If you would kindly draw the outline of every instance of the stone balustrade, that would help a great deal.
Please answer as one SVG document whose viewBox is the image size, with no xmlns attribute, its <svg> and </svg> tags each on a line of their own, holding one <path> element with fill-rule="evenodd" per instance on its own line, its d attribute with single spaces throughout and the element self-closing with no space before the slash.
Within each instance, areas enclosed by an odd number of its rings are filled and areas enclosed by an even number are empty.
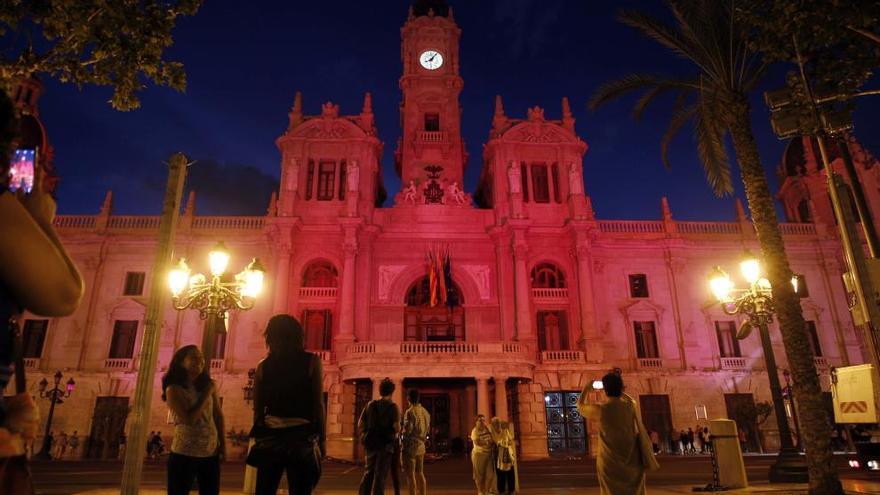
<svg viewBox="0 0 880 495">
<path fill-rule="evenodd" d="M 478 344 L 461 342 L 405 342 L 400 344 L 400 350 L 401 354 L 453 354 L 474 353 L 478 353 Z"/>
<path fill-rule="evenodd" d="M 743 370 L 750 369 L 750 365 L 747 358 L 739 357 L 721 357 L 721 369 L 730 370 Z"/>
<path fill-rule="evenodd" d="M 24 364 L 25 369 L 35 369 L 39 368 L 40 362 L 40 358 L 23 358 Z"/>
<path fill-rule="evenodd" d="M 219 358 L 221 359 L 211 359 L 210 362 L 210 367 L 211 371 L 222 371 L 225 367 L 225 359 Z"/>
<path fill-rule="evenodd" d="M 299 292 L 299 297 L 302 299 L 335 299 L 337 296 L 338 287 L 300 287 Z"/>
<path fill-rule="evenodd" d="M 654 369 L 658 369 L 663 367 L 662 363 L 662 359 L 658 358 L 638 358 L 638 367 L 641 368 Z"/>
<path fill-rule="evenodd" d="M 541 351 L 540 356 L 542 362 L 585 362 L 584 354 L 582 351 L 572 350 L 553 350 L 549 351 Z"/>
<path fill-rule="evenodd" d="M 89 229 L 94 228 L 96 216 L 92 215 L 59 215 L 54 218 L 53 225 L 57 228 L 68 228 L 79 229 L 77 228 Z"/>
<path fill-rule="evenodd" d="M 419 141 L 425 143 L 444 143 L 448 142 L 448 133 L 445 131 L 419 131 L 418 136 Z"/>
<path fill-rule="evenodd" d="M 821 370 L 825 370 L 829 368 L 829 364 L 827 358 L 820 356 L 815 356 L 814 358 L 814 362 L 817 369 Z"/>
<path fill-rule="evenodd" d="M 684 234 L 713 235 L 737 235 L 741 233 L 739 223 L 721 222 L 686 221 L 676 222 L 676 227 L 679 233 Z"/>
<path fill-rule="evenodd" d="M 109 358 L 104 360 L 104 369 L 112 371 L 127 371 L 132 369 L 134 360 L 131 358 Z"/>
<path fill-rule="evenodd" d="M 620 220 L 603 220 L 598 222 L 599 230 L 604 233 L 629 233 L 636 234 L 659 233 L 663 233 L 663 221 L 642 221 Z"/>
<path fill-rule="evenodd" d="M 535 300 L 551 301 L 552 300 L 568 300 L 568 288 L 532 288 L 532 298 Z"/>
<path fill-rule="evenodd" d="M 199 216 L 194 218 L 192 226 L 195 229 L 232 229 L 236 230 L 241 229 L 262 229 L 264 225 L 264 217 L 258 216 Z"/>
<path fill-rule="evenodd" d="M 519 343 L 499 342 L 483 342 L 479 343 L 459 342 L 368 342 L 351 344 L 347 346 L 345 355 L 346 359 L 353 358 L 384 356 L 392 360 L 394 356 L 416 355 L 431 356 L 457 355 L 472 356 L 514 356 L 522 358 L 527 357 L 528 346 Z"/>
<path fill-rule="evenodd" d="M 192 229 L 221 230 L 257 230 L 262 229 L 265 223 L 265 217 L 259 216 L 199 216 L 193 218 Z M 122 215 L 124 216 L 110 216 L 107 223 L 107 228 L 114 230 L 145 230 L 158 229 L 160 222 L 160 216 L 155 216 Z M 53 225 L 59 229 L 95 229 L 97 215 L 58 215 L 54 220 Z"/>
</svg>

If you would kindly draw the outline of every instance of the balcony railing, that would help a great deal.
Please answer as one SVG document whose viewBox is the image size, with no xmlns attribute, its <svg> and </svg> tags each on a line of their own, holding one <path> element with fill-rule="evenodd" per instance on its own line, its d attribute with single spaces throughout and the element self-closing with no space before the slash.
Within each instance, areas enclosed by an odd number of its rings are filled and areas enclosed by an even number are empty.
<svg viewBox="0 0 880 495">
<path fill-rule="evenodd" d="M 646 368 L 655 369 L 662 368 L 662 359 L 658 358 L 638 358 L 638 364 L 639 368 Z"/>
<path fill-rule="evenodd" d="M 617 220 L 604 220 L 598 222 L 600 231 L 610 233 L 663 233 L 663 222 L 659 221 L 639 221 Z"/>
<path fill-rule="evenodd" d="M 356 344 L 349 345 L 347 349 L 347 354 L 352 355 L 356 355 L 371 354 L 375 353 L 376 349 L 376 343 L 354 343 Z"/>
<path fill-rule="evenodd" d="M 453 342 L 403 342 L 400 347 L 401 354 L 449 354 L 478 353 L 478 345 L 473 343 Z"/>
<path fill-rule="evenodd" d="M 536 300 L 568 300 L 568 288 L 532 288 L 532 297 Z"/>
<path fill-rule="evenodd" d="M 210 363 L 210 367 L 211 371 L 222 371 L 225 367 L 225 359 L 220 358 L 218 359 L 211 359 Z"/>
<path fill-rule="evenodd" d="M 728 370 L 739 370 L 748 369 L 749 367 L 747 359 L 742 357 L 721 357 L 721 368 Z"/>
<path fill-rule="evenodd" d="M 713 235 L 724 234 L 740 234 L 740 229 L 739 224 L 728 222 L 709 222 L 687 221 L 676 222 L 676 227 L 679 232 L 685 234 L 709 234 Z"/>
<path fill-rule="evenodd" d="M 822 370 L 827 369 L 829 368 L 829 364 L 827 358 L 820 356 L 815 356 L 814 361 L 816 368 Z"/>
<path fill-rule="evenodd" d="M 39 366 L 40 362 L 40 358 L 23 358 L 25 370 L 26 369 L 37 369 Z"/>
<path fill-rule="evenodd" d="M 320 357 L 322 363 L 326 364 L 332 362 L 332 351 L 328 350 L 308 350 Z"/>
<path fill-rule="evenodd" d="M 445 131 L 419 131 L 418 136 L 418 140 L 423 143 L 446 143 L 448 140 L 448 133 Z"/>
<path fill-rule="evenodd" d="M 60 215 L 55 217 L 53 224 L 56 228 L 85 228 L 89 229 L 94 227 L 96 217 L 93 215 Z"/>
<path fill-rule="evenodd" d="M 542 362 L 584 362 L 584 356 L 582 351 L 570 350 L 552 350 L 550 351 L 542 351 L 540 355 Z"/>
<path fill-rule="evenodd" d="M 299 290 L 299 294 L 300 298 L 325 299 L 335 299 L 337 296 L 338 287 L 301 287 Z"/>
<path fill-rule="evenodd" d="M 104 368 L 108 370 L 117 371 L 124 371 L 132 369 L 133 362 L 133 358 L 109 358 L 104 360 Z"/>
</svg>

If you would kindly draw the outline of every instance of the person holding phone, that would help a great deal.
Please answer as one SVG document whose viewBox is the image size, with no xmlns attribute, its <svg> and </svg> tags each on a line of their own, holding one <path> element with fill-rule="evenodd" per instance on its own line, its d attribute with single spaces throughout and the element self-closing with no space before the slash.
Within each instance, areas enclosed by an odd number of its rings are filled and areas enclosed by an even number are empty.
<svg viewBox="0 0 880 495">
<path fill-rule="evenodd" d="M 601 379 L 601 388 L 594 382 L 585 386 L 577 402 L 577 407 L 582 416 L 597 423 L 599 427 L 599 452 L 597 458 L 597 471 L 601 495 L 645 495 L 645 472 L 659 467 L 652 451 L 650 441 L 644 428 L 637 405 L 634 399 L 623 392 L 625 386 L 619 373 L 608 373 Z M 600 404 L 587 404 L 588 399 L 592 391 L 598 389 L 604 390 L 608 402 Z"/>
<path fill-rule="evenodd" d="M 39 421 L 39 412 L 29 394 L 14 395 L 10 400 L 3 399 L 4 391 L 11 377 L 13 335 L 17 327 L 17 318 L 25 309 L 36 315 L 54 317 L 71 315 L 78 306 L 84 288 L 81 276 L 65 250 L 52 227 L 56 206 L 54 200 L 41 189 L 42 174 L 39 168 L 34 169 L 33 187 L 27 195 L 19 186 L 14 194 L 10 189 L 10 160 L 15 143 L 18 122 L 12 103 L 4 92 L 0 91 L 0 124 L 0 147 L 0 464 L 7 458 L 24 455 L 24 444 L 34 438 Z M 4 492 L 8 480 L 4 478 L 9 470 L 4 470 L 0 478 L 0 492 Z"/>
</svg>

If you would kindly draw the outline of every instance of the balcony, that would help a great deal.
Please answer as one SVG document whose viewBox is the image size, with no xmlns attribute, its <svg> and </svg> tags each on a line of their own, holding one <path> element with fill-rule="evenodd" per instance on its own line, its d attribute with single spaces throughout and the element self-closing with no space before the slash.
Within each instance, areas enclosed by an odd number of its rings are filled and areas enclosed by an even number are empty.
<svg viewBox="0 0 880 495">
<path fill-rule="evenodd" d="M 210 368 L 211 372 L 220 371 L 222 371 L 225 367 L 225 359 L 221 358 L 219 359 L 211 359 L 210 362 Z"/>
<path fill-rule="evenodd" d="M 132 369 L 134 360 L 131 358 L 109 358 L 104 360 L 104 369 L 111 371 L 128 371 Z"/>
<path fill-rule="evenodd" d="M 532 298 L 536 301 L 558 301 L 562 302 L 568 300 L 568 288 L 532 288 Z"/>
<path fill-rule="evenodd" d="M 662 359 L 658 358 L 638 358 L 638 367 L 645 369 L 659 369 L 663 367 L 662 363 Z"/>
<path fill-rule="evenodd" d="M 721 369 L 728 370 L 745 370 L 750 369 L 750 367 L 747 359 L 742 357 L 721 357 Z"/>
<path fill-rule="evenodd" d="M 553 350 L 549 351 L 541 351 L 540 355 L 541 361 L 545 363 L 550 362 L 584 362 L 584 355 L 582 351 L 568 350 Z"/>
<path fill-rule="evenodd" d="M 418 131 L 417 140 L 422 143 L 433 143 L 444 144 L 448 142 L 448 133 L 445 131 Z"/>
<path fill-rule="evenodd" d="M 400 345 L 400 354 L 451 354 L 474 353 L 478 353 L 478 345 L 474 343 L 454 342 L 405 342 Z"/>
<path fill-rule="evenodd" d="M 26 369 L 38 369 L 40 364 L 40 358 L 23 358 L 25 370 Z"/>
<path fill-rule="evenodd" d="M 829 364 L 827 358 L 820 356 L 815 356 L 814 359 L 815 367 L 820 371 L 829 369 Z"/>
<path fill-rule="evenodd" d="M 301 287 L 299 290 L 299 295 L 300 299 L 308 299 L 313 300 L 317 299 L 332 300 L 336 298 L 338 289 L 337 287 Z"/>
<path fill-rule="evenodd" d="M 321 359 L 323 365 L 325 365 L 332 362 L 333 355 L 331 350 L 313 350 L 309 349 L 308 352 L 315 354 Z"/>
</svg>

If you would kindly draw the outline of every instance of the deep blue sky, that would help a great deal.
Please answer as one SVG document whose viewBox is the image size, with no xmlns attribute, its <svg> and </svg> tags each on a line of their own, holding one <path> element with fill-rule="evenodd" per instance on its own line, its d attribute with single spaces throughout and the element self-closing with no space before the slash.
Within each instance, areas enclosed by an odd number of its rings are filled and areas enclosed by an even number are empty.
<svg viewBox="0 0 880 495">
<path fill-rule="evenodd" d="M 126 113 L 115 112 L 107 103 L 109 88 L 77 88 L 48 81 L 40 112 L 56 150 L 55 166 L 62 179 L 58 196 L 60 213 L 96 213 L 107 189 L 113 189 L 116 214 L 155 214 L 159 212 L 166 170 L 162 164 L 172 152 L 181 151 L 197 161 L 189 182 L 198 191 L 197 211 L 202 214 L 257 214 L 264 213 L 272 183 L 279 177 L 279 154 L 273 141 L 285 130 L 295 90 L 302 90 L 306 114 L 319 114 L 322 101 L 339 103 L 343 114 L 359 113 L 364 92 L 371 91 L 381 139 L 385 142 L 383 165 L 386 188 L 392 197 L 399 188 L 392 157 L 399 130 L 400 25 L 406 20 L 408 0 L 259 3 L 259 8 L 229 0 L 207 0 L 197 15 L 180 21 L 169 56 L 185 63 L 189 82 L 184 94 L 167 88 L 150 88 L 142 93 L 142 109 Z M 465 186 L 473 192 L 482 162 L 482 147 L 490 127 L 495 94 L 502 94 L 507 115 L 521 119 L 530 105 L 541 105 L 549 118 L 560 118 L 560 97 L 569 96 L 577 122 L 577 132 L 590 146 L 583 163 L 586 188 L 600 219 L 658 219 L 661 195 L 669 198 L 674 217 L 687 220 L 727 220 L 733 218 L 733 199 L 716 199 L 706 185 L 689 130 L 682 132 L 671 150 L 672 172 L 663 169 L 658 143 L 669 117 L 669 101 L 650 110 L 641 123 L 630 117 L 631 97 L 591 113 L 585 107 L 590 94 L 603 82 L 631 72 L 677 72 L 690 67 L 613 18 L 620 8 L 648 9 L 663 14 L 660 1 L 466 1 L 450 1 L 461 30 L 463 134 L 470 154 Z M 756 94 L 752 120 L 773 191 L 777 188 L 775 171 L 784 145 L 770 132 L 766 110 Z M 856 114 L 856 134 L 871 151 L 880 151 L 877 133 L 880 98 L 865 98 Z M 781 69 L 766 83 L 769 89 L 783 82 Z"/>
</svg>

